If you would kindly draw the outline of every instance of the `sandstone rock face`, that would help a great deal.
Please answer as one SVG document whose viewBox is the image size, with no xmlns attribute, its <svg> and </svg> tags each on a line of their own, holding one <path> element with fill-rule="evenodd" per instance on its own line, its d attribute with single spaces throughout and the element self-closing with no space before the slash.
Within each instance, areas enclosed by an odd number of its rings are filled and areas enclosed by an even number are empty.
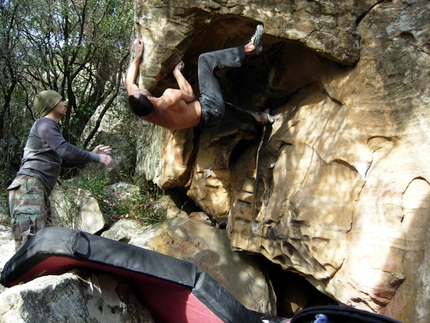
<svg viewBox="0 0 430 323">
<path fill-rule="evenodd" d="M 185 186 L 189 179 L 190 173 L 190 166 L 193 160 L 192 155 L 194 152 L 194 133 L 192 128 L 173 132 L 164 129 L 147 123 L 142 122 L 142 129 L 136 130 L 141 133 L 138 142 L 138 146 L 143 148 L 138 150 L 136 166 L 136 175 L 153 181 L 164 189 Z"/>
<path fill-rule="evenodd" d="M 244 44 L 250 38 L 258 21 L 264 22 L 263 55 L 251 58 L 248 65 L 241 68 L 217 72 L 227 100 L 252 110 L 270 109 L 276 120 L 272 127 L 265 129 L 243 129 L 239 125 L 225 124 L 217 131 L 194 131 L 194 141 L 190 138 L 184 141 L 184 131 L 148 133 L 146 140 L 152 143 L 159 142 L 154 160 L 149 154 L 140 159 L 140 165 L 158 165 L 157 177 L 151 168 L 139 166 L 142 173 L 162 187 L 184 187 L 189 197 L 216 221 L 228 218 L 227 230 L 233 249 L 260 253 L 285 269 L 304 275 L 316 288 L 344 304 L 384 314 L 406 322 L 425 322 L 430 314 L 429 248 L 430 140 L 430 76 L 428 70 L 430 63 L 430 9 L 426 0 L 392 1 L 277 1 L 187 1 L 168 6 L 162 0 L 136 1 L 136 35 L 147 43 L 141 70 L 140 86 L 148 88 L 157 96 L 168 86 L 174 86 L 170 71 L 181 58 L 185 63 L 184 75 L 190 80 L 197 94 L 196 60 L 201 52 Z M 171 176 L 181 168 L 176 179 Z"/>
<path fill-rule="evenodd" d="M 123 241 L 141 247 L 193 263 L 197 266 L 198 272 L 206 272 L 228 291 L 246 307 L 259 312 L 276 314 L 276 308 L 272 290 L 258 264 L 251 256 L 240 253 L 232 252 L 225 231 L 219 230 L 202 222 L 181 218 L 173 218 L 158 224 L 145 227 L 141 226 L 135 222 L 127 220 L 119 221 L 101 235 L 107 238 Z"/>
</svg>

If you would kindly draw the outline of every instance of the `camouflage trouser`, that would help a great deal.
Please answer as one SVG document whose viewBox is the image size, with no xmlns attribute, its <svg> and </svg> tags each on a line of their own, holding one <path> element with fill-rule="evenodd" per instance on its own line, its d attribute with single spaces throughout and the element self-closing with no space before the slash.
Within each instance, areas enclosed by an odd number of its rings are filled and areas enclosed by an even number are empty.
<svg viewBox="0 0 430 323">
<path fill-rule="evenodd" d="M 42 183 L 34 177 L 22 175 L 18 175 L 7 189 L 9 193 L 9 206 L 11 218 L 12 231 L 15 241 L 17 250 L 38 231 L 45 227 L 50 225 L 51 219 L 51 211 L 49 198 Z"/>
</svg>

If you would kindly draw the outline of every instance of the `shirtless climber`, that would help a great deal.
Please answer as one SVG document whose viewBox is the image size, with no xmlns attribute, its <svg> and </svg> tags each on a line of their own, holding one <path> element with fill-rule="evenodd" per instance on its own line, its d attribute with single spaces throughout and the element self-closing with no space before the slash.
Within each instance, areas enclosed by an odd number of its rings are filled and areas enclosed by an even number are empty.
<svg viewBox="0 0 430 323">
<path fill-rule="evenodd" d="M 171 130 L 181 129 L 198 126 L 202 128 L 215 128 L 220 124 L 223 117 L 234 118 L 243 123 L 258 123 L 264 126 L 274 124 L 274 117 L 264 112 L 253 112 L 241 109 L 231 104 L 226 109 L 220 85 L 213 73 L 215 68 L 234 67 L 240 67 L 248 56 L 261 54 L 262 50 L 261 40 L 263 33 L 263 25 L 259 24 L 249 43 L 245 45 L 201 54 L 198 60 L 198 75 L 200 94 L 200 99 L 196 99 L 191 86 L 182 74 L 184 66 L 183 62 L 178 63 L 174 69 L 173 74 L 179 86 L 179 89 L 166 89 L 161 97 L 153 97 L 147 89 L 139 89 L 135 83 L 139 68 L 139 63 L 143 53 L 144 47 L 143 41 L 135 39 L 134 44 L 135 56 L 127 72 L 126 81 L 126 86 L 129 97 L 129 104 L 132 111 L 141 119 Z"/>
</svg>

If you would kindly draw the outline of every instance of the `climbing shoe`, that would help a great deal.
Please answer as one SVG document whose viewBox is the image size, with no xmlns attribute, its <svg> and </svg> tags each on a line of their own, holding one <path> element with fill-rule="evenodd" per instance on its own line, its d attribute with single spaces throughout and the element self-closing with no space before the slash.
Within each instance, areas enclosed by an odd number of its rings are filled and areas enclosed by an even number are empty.
<svg viewBox="0 0 430 323">
<path fill-rule="evenodd" d="M 264 126 L 271 125 L 275 122 L 275 120 L 273 116 L 265 112 L 252 112 L 253 117 L 254 117 L 257 122 L 258 123 Z"/>
<path fill-rule="evenodd" d="M 257 25 L 255 33 L 252 37 L 250 41 L 255 47 L 256 48 L 255 53 L 256 55 L 260 55 L 262 52 L 262 37 L 264 28 L 263 24 L 258 24 L 260 25 Z"/>
</svg>

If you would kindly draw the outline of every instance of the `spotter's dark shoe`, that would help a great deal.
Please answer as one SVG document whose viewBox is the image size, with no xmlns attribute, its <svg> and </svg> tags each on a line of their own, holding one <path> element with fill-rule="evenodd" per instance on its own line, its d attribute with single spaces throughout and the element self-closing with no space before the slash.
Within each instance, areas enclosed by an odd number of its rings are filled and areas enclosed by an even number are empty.
<svg viewBox="0 0 430 323">
<path fill-rule="evenodd" d="M 255 47 L 256 48 L 255 53 L 256 55 L 260 55 L 262 52 L 262 37 L 264 28 L 263 24 L 258 24 L 260 25 L 257 25 L 255 33 L 252 37 L 250 41 Z"/>
<path fill-rule="evenodd" d="M 255 119 L 257 122 L 258 123 L 264 126 L 272 125 L 275 121 L 274 117 L 271 115 L 265 112 L 253 112 L 252 114 Z"/>
</svg>

